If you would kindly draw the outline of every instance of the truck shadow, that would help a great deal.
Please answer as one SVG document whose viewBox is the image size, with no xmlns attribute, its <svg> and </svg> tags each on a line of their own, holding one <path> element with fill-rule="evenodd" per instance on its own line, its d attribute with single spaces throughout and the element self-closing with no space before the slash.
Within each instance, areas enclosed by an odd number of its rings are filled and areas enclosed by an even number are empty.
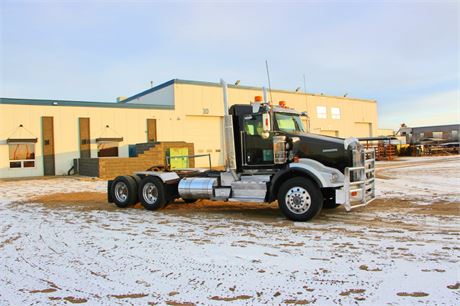
<svg viewBox="0 0 460 306">
<path fill-rule="evenodd" d="M 197 214 L 205 216 L 206 214 L 221 215 L 227 218 L 241 218 L 269 219 L 284 218 L 280 211 L 279 211 L 277 203 L 264 204 L 258 203 L 223 202 L 204 200 L 197 201 L 197 203 L 187 204 L 179 200 L 167 206 L 167 207 L 161 211 L 166 214 L 176 214 L 185 216 L 188 215 L 197 215 Z"/>
<path fill-rule="evenodd" d="M 62 193 L 52 194 L 35 197 L 21 203 L 16 203 L 19 205 L 27 205 L 27 203 L 37 203 L 49 209 L 69 209 L 75 211 L 98 211 L 119 212 L 134 209 L 143 214 L 160 214 L 169 216 L 198 217 L 201 219 L 212 219 L 221 218 L 234 219 L 255 220 L 269 222 L 287 220 L 278 208 L 277 202 L 268 203 L 226 202 L 220 201 L 200 200 L 194 203 L 188 204 L 180 200 L 177 200 L 159 211 L 150 211 L 144 210 L 143 206 L 139 203 L 133 207 L 127 208 L 119 208 L 111 203 L 107 203 L 106 194 L 97 192 L 76 192 L 74 193 Z M 409 205 L 406 203 L 394 203 L 394 201 L 387 201 L 377 200 L 366 208 L 359 208 L 350 212 L 346 212 L 344 208 L 340 207 L 333 209 L 323 209 L 315 221 L 324 222 L 328 220 L 338 218 L 346 220 L 351 219 L 355 219 L 364 212 L 370 213 L 394 206 L 400 207 Z"/>
</svg>

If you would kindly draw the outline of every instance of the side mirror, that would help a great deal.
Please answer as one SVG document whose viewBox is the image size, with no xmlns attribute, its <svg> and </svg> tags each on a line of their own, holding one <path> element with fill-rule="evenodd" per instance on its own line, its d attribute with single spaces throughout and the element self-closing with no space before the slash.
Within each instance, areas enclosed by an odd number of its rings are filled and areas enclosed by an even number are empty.
<svg viewBox="0 0 460 306">
<path fill-rule="evenodd" d="M 271 129 L 271 125 L 270 114 L 267 112 L 266 112 L 262 114 L 262 124 L 263 132 L 261 135 L 262 138 L 265 139 L 269 138 Z"/>
<path fill-rule="evenodd" d="M 262 119 L 263 131 L 266 132 L 270 132 L 271 130 L 271 125 L 270 114 L 267 112 L 262 114 Z"/>
</svg>

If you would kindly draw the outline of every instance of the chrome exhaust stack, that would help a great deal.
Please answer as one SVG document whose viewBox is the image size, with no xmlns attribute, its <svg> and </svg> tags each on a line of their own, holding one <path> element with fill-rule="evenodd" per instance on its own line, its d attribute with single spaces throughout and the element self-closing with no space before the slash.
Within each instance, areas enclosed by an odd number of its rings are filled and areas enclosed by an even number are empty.
<svg viewBox="0 0 460 306">
<path fill-rule="evenodd" d="M 222 78 L 220 81 L 223 90 L 224 108 L 224 160 L 227 172 L 231 172 L 234 179 L 238 181 L 238 177 L 236 174 L 236 161 L 234 140 L 234 136 L 233 121 L 232 117 L 229 113 L 228 96 L 228 91 L 227 84 Z"/>
</svg>

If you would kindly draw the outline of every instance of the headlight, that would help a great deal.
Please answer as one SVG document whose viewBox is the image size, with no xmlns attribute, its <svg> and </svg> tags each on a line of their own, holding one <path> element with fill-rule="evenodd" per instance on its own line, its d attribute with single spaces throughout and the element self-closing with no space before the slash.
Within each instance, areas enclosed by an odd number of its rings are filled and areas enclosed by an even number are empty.
<svg viewBox="0 0 460 306">
<path fill-rule="evenodd" d="M 337 173 L 333 173 L 331 176 L 331 180 L 330 178 L 331 183 L 333 183 L 337 182 L 339 177 Z"/>
</svg>

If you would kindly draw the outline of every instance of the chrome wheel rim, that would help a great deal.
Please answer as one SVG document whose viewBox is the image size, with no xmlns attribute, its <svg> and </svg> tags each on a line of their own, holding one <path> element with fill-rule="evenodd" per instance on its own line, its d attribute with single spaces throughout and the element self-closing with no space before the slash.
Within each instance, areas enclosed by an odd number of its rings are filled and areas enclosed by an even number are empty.
<svg viewBox="0 0 460 306">
<path fill-rule="evenodd" d="M 117 182 L 115 186 L 115 198 L 120 202 L 124 202 L 127 200 L 128 196 L 128 188 L 125 182 Z"/>
<path fill-rule="evenodd" d="M 308 211 L 311 205 L 311 197 L 307 190 L 299 186 L 289 189 L 285 197 L 285 202 L 288 209 L 292 212 L 296 214 L 302 214 Z"/>
<path fill-rule="evenodd" d="M 159 195 L 158 189 L 156 185 L 152 183 L 146 183 L 143 188 L 143 197 L 146 203 L 150 204 L 154 204 L 157 202 L 158 198 L 158 193 Z"/>
</svg>

